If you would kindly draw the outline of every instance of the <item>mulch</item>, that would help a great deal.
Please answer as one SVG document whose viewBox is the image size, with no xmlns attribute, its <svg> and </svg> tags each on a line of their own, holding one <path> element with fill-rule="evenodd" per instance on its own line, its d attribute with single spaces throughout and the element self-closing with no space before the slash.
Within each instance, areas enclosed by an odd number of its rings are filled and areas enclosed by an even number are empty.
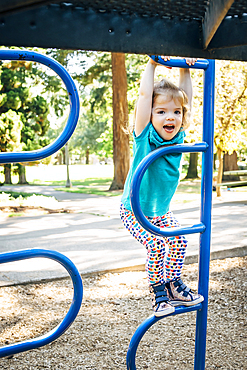
<svg viewBox="0 0 247 370">
<path fill-rule="evenodd" d="M 82 306 L 74 323 L 58 340 L 41 348 L 15 355 L 11 358 L 0 359 L 2 370 L 31 370 L 35 369 L 74 370 L 126 370 L 126 355 L 129 343 L 135 331 L 142 322 L 152 314 L 147 282 L 145 272 L 141 271 L 126 272 L 116 273 L 98 274 L 83 277 L 84 295 Z M 206 370 L 246 370 L 246 285 L 247 257 L 211 261 L 206 364 Z M 68 279 L 37 284 L 20 285 L 0 288 L 0 344 L 4 345 L 39 336 L 54 328 L 62 319 L 69 308 L 73 293 L 72 282 Z M 138 348 L 136 359 L 136 370 L 148 369 L 153 370 L 193 370 L 196 317 L 196 313 L 192 312 L 162 319 L 150 328 L 143 338 Z M 191 288 L 197 290 L 197 264 L 183 266 L 183 279 Z"/>
</svg>

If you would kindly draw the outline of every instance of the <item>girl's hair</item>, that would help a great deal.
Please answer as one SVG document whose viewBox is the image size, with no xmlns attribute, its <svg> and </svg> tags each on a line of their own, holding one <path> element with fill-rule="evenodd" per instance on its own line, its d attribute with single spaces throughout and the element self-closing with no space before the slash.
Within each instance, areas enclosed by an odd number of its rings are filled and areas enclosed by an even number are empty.
<svg viewBox="0 0 247 370">
<path fill-rule="evenodd" d="M 184 130 L 188 128 L 190 124 L 190 110 L 189 103 L 187 95 L 184 90 L 180 88 L 171 82 L 165 79 L 162 79 L 162 80 L 154 84 L 153 94 L 152 101 L 152 107 L 154 103 L 154 102 L 158 96 L 162 95 L 167 96 L 171 99 L 178 100 L 182 107 L 183 116 L 182 127 L 181 129 Z M 134 109 L 133 121 L 133 125 L 128 126 L 128 132 L 126 133 L 133 133 L 134 129 L 137 103 Z"/>
<path fill-rule="evenodd" d="M 163 95 L 167 97 L 171 100 L 178 100 L 182 107 L 183 117 L 182 126 L 182 130 L 184 130 L 188 128 L 190 124 L 190 111 L 188 97 L 184 90 L 180 88 L 171 82 L 165 79 L 162 79 L 162 80 L 154 84 L 153 94 L 152 101 L 152 107 L 154 103 L 158 96 Z"/>
</svg>

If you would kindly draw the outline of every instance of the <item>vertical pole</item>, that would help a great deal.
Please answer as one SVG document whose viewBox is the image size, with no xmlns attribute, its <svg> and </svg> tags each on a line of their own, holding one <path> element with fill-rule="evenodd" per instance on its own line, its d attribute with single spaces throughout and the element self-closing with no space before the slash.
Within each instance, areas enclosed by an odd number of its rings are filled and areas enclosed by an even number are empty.
<svg viewBox="0 0 247 370">
<path fill-rule="evenodd" d="M 195 348 L 194 370 L 205 370 L 206 345 L 207 323 L 208 299 L 209 278 L 210 256 L 211 226 L 212 191 L 213 167 L 213 153 L 214 131 L 214 104 L 215 72 L 215 61 L 210 59 L 208 68 L 205 70 L 204 81 L 204 94 L 203 117 L 203 141 L 207 142 L 209 146 L 208 150 L 203 154 L 202 171 L 201 200 L 201 221 L 206 227 L 205 232 L 200 235 L 199 262 L 199 273 L 198 292 L 204 296 L 204 301 L 202 305 L 202 309 L 197 312 Z"/>
<path fill-rule="evenodd" d="M 68 141 L 65 145 L 65 157 L 66 163 L 67 175 L 66 188 L 71 188 L 72 186 L 72 184 L 70 180 L 69 173 L 69 154 Z"/>
</svg>

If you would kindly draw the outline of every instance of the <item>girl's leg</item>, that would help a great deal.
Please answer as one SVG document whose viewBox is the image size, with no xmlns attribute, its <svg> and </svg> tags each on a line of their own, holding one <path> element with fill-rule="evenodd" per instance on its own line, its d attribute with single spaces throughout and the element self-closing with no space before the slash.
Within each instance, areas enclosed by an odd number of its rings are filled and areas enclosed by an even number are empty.
<svg viewBox="0 0 247 370">
<path fill-rule="evenodd" d="M 164 276 L 165 245 L 163 238 L 155 235 L 153 235 L 144 229 L 142 227 L 136 219 L 133 213 L 126 209 L 121 203 L 120 212 L 120 216 L 125 226 L 128 230 L 140 243 L 144 245 L 147 251 L 146 270 L 148 278 L 149 284 L 161 283 L 161 284 L 165 283 Z M 155 223 L 155 218 L 149 218 L 150 222 Z"/>
<path fill-rule="evenodd" d="M 151 234 L 142 228 L 131 211 L 125 209 L 121 203 L 120 212 L 120 216 L 125 226 L 134 237 L 142 244 L 146 247 L 147 251 L 146 269 L 149 283 L 149 285 L 154 313 L 155 316 L 159 317 L 173 313 L 175 309 L 170 303 L 165 285 L 164 274 L 164 268 L 165 248 L 164 239 L 160 237 Z M 149 222 L 155 223 L 157 218 L 151 218 Z"/>
<path fill-rule="evenodd" d="M 173 237 L 167 237 L 166 240 L 168 248 L 169 248 L 166 255 L 165 264 L 165 274 L 164 272 L 166 282 L 179 278 L 181 275 L 185 257 L 187 245 L 188 245 L 187 239 L 183 236 L 175 236 Z M 159 227 L 179 227 L 180 225 L 179 223 L 172 213 L 173 212 L 168 212 L 166 215 L 162 216 L 160 222 Z"/>
<path fill-rule="evenodd" d="M 178 236 L 176 237 L 171 237 L 167 238 L 167 245 L 169 246 L 169 250 L 166 256 L 165 267 L 165 271 L 164 273 L 166 281 L 166 286 L 170 302 L 174 306 L 183 305 L 187 306 L 191 306 L 200 303 L 204 300 L 203 296 L 195 293 L 183 283 L 182 279 L 180 278 L 182 269 L 184 262 L 187 245 L 187 239 L 183 236 Z M 165 216 L 161 218 L 160 227 L 164 226 L 169 227 L 176 227 L 180 226 L 178 222 L 171 212 L 168 212 Z"/>
</svg>

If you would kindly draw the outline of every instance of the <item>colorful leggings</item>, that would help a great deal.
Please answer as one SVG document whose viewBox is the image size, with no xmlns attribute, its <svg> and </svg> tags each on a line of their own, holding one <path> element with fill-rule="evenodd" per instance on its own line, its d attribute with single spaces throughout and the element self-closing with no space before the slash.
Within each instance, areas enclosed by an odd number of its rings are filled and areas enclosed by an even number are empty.
<svg viewBox="0 0 247 370">
<path fill-rule="evenodd" d="M 152 234 L 147 231 L 139 224 L 134 215 L 133 212 L 128 210 L 121 203 L 120 210 L 120 216 L 125 226 L 132 235 L 142 244 L 146 247 L 147 251 L 146 270 L 149 282 L 149 284 L 153 284 L 159 282 L 163 283 L 174 279 L 180 277 L 182 268 L 183 267 L 187 244 L 187 241 L 184 236 L 167 237 L 157 236 Z M 152 224 L 158 227 L 169 227 L 180 226 L 178 222 L 171 212 L 167 212 L 164 216 L 152 217 L 147 217 Z"/>
</svg>

